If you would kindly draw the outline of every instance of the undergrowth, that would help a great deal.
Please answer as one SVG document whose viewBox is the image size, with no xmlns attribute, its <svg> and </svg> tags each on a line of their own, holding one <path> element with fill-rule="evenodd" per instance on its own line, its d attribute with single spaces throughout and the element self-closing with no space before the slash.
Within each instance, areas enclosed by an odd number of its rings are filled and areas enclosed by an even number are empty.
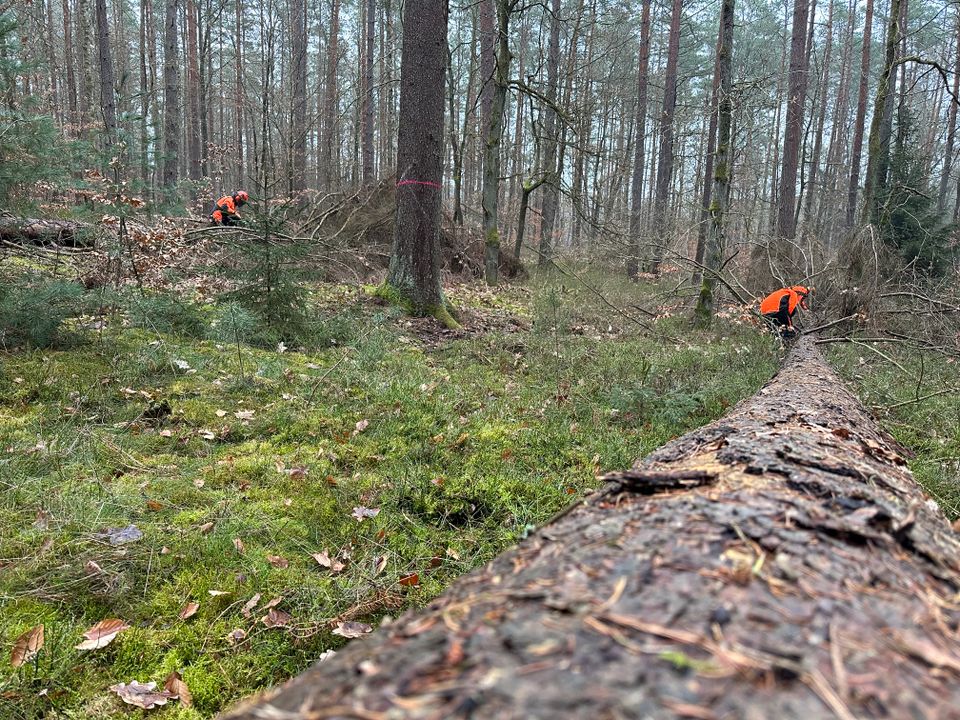
<svg viewBox="0 0 960 720">
<path fill-rule="evenodd" d="M 663 317 L 652 334 L 611 311 L 583 287 L 555 284 L 490 291 L 475 285 L 450 288 L 451 301 L 470 317 L 505 320 L 491 330 L 426 341 L 414 324 L 355 288 L 316 285 L 309 294 L 311 326 L 302 348 L 261 349 L 247 343 L 257 319 L 240 306 L 196 307 L 168 297 L 125 300 L 94 323 L 74 323 L 79 342 L 65 348 L 21 349 L 0 356 L 0 642 L 7 648 L 27 629 L 43 623 L 47 642 L 37 657 L 16 671 L 5 663 L 0 671 L 0 718 L 110 718 L 130 715 L 108 686 L 121 682 L 161 682 L 172 670 L 180 671 L 194 698 L 193 708 L 172 704 L 150 713 L 157 718 L 208 718 L 241 697 L 286 679 L 345 641 L 330 631 L 346 619 L 378 625 L 384 617 L 426 603 L 458 576 L 488 560 L 568 504 L 597 487 L 599 473 L 627 466 L 667 440 L 722 415 L 731 404 L 753 393 L 775 369 L 777 350 L 767 335 L 725 320 L 710 331 L 693 330 L 683 317 Z M 112 616 L 132 625 L 107 647 L 86 652 L 73 649 L 88 626 Z M 603 281 L 623 307 L 640 302 L 647 287 Z M 262 606 L 274 598 L 291 618 L 287 627 L 267 628 Z M 112 546 L 104 532 L 133 525 L 144 534 L 138 541 Z M 346 565 L 334 574 L 312 557 L 325 551 Z M 200 606 L 186 621 L 177 616 L 190 601 Z M 259 607 L 245 616 L 243 606 L 258 593 Z"/>
</svg>

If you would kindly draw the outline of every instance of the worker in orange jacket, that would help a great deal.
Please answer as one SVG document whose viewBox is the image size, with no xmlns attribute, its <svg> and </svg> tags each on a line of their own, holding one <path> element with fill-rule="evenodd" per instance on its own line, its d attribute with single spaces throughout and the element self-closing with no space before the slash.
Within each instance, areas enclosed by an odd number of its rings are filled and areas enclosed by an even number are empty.
<svg viewBox="0 0 960 720">
<path fill-rule="evenodd" d="M 250 198 L 246 191 L 241 190 L 229 195 L 225 196 L 217 200 L 214 211 L 210 215 L 211 220 L 216 224 L 230 227 L 239 225 L 240 215 L 237 208 L 246 204 Z"/>
<path fill-rule="evenodd" d="M 799 285 L 786 288 L 782 288 L 770 294 L 761 301 L 760 310 L 763 317 L 772 323 L 774 327 L 791 334 L 795 332 L 793 318 L 798 308 L 808 310 L 806 299 L 810 293 L 810 289 L 804 286 Z"/>
</svg>

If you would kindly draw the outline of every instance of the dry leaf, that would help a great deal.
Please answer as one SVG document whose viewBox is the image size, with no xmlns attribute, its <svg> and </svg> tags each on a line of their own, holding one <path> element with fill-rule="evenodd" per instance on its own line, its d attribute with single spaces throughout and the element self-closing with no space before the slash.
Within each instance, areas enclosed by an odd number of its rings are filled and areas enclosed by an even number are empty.
<svg viewBox="0 0 960 720">
<path fill-rule="evenodd" d="M 11 663 L 13 667 L 18 668 L 35 657 L 43 647 L 44 643 L 44 625 L 41 624 L 30 629 L 18 637 L 14 644 L 11 654 Z"/>
<path fill-rule="evenodd" d="M 358 506 L 353 508 L 351 515 L 359 522 L 361 522 L 367 518 L 374 518 L 379 514 L 380 510 L 379 508 L 370 509 L 362 506 Z"/>
<path fill-rule="evenodd" d="M 230 591 L 224 591 L 216 589 L 211 589 L 213 590 L 208 590 L 208 594 L 213 597 L 217 597 L 231 594 Z"/>
<path fill-rule="evenodd" d="M 255 410 L 241 410 L 234 413 L 235 417 L 240 420 L 247 421 L 252 420 L 255 414 Z"/>
<path fill-rule="evenodd" d="M 227 639 L 230 644 L 234 645 L 240 642 L 246 638 L 247 634 L 245 631 L 239 628 L 236 628 L 227 635 Z"/>
<path fill-rule="evenodd" d="M 289 567 L 289 561 L 281 556 L 271 555 L 267 555 L 267 560 L 273 567 L 282 569 Z"/>
<path fill-rule="evenodd" d="M 221 409 L 216 409 L 215 413 L 217 417 L 222 418 L 226 416 L 227 412 Z"/>
<path fill-rule="evenodd" d="M 245 546 L 243 542 L 240 538 L 234 538 L 233 541 L 234 546 L 239 553 L 243 553 L 245 550 Z"/>
<path fill-rule="evenodd" d="M 285 471 L 292 480 L 303 480 L 307 478 L 308 474 L 308 468 L 304 466 L 296 466 Z"/>
<path fill-rule="evenodd" d="M 202 524 L 199 528 L 200 534 L 209 534 L 213 530 L 214 526 L 214 522 L 209 522 Z"/>
<path fill-rule="evenodd" d="M 356 423 L 355 430 L 355 434 L 363 432 L 369 425 L 369 421 L 365 419 Z"/>
<path fill-rule="evenodd" d="M 164 506 L 161 502 L 154 500 L 148 500 L 146 504 L 148 509 L 152 511 L 158 511 L 163 510 Z"/>
<path fill-rule="evenodd" d="M 84 568 L 85 572 L 90 575 L 99 575 L 103 573 L 103 571 L 99 564 L 92 560 L 89 560 L 85 563 Z"/>
<path fill-rule="evenodd" d="M 245 617 L 250 617 L 252 611 L 256 606 L 259 602 L 262 597 L 260 593 L 257 593 L 249 600 L 245 604 L 241 610 L 242 615 Z"/>
<path fill-rule="evenodd" d="M 195 479 L 193 482 L 196 488 L 200 489 L 204 487 L 205 483 L 205 481 L 201 479 Z"/>
<path fill-rule="evenodd" d="M 43 530 L 48 529 L 49 525 L 50 516 L 48 512 L 44 510 L 39 510 L 36 516 L 35 520 L 33 524 L 36 528 Z"/>
<path fill-rule="evenodd" d="M 283 601 L 283 596 L 279 596 L 267 602 L 262 608 L 264 610 L 268 610 L 277 606 Z"/>
<path fill-rule="evenodd" d="M 113 641 L 117 634 L 131 627 L 121 620 L 111 618 L 100 621 L 87 630 L 82 636 L 86 639 L 75 647 L 79 650 L 92 650 L 104 647 Z"/>
<path fill-rule="evenodd" d="M 399 579 L 399 584 L 403 586 L 411 587 L 419 585 L 420 580 L 418 573 L 411 573 L 411 574 L 404 576 Z"/>
<path fill-rule="evenodd" d="M 271 608 L 265 616 L 261 618 L 261 622 L 268 628 L 279 627 L 287 627 L 293 619 L 292 615 L 282 610 Z"/>
<path fill-rule="evenodd" d="M 155 707 L 164 705 L 171 699 L 175 699 L 177 695 L 165 689 L 160 691 L 156 691 L 156 682 L 142 684 L 134 680 L 129 684 L 122 683 L 110 687 L 111 691 L 115 692 L 125 703 L 145 709 L 151 709 Z"/>
<path fill-rule="evenodd" d="M 179 613 L 179 618 L 182 620 L 186 620 L 195 615 L 198 610 L 200 606 L 198 602 L 188 602 Z"/>
<path fill-rule="evenodd" d="M 180 704 L 184 707 L 192 707 L 192 695 L 190 691 L 179 672 L 173 670 L 164 682 L 164 690 L 174 694 L 179 698 Z"/>
<path fill-rule="evenodd" d="M 374 559 L 374 576 L 379 575 L 386 567 L 388 560 L 388 554 L 384 554 L 386 555 L 379 556 Z"/>
<path fill-rule="evenodd" d="M 334 575 L 340 572 L 345 568 L 345 564 L 339 561 L 335 558 L 331 558 L 327 550 L 322 551 L 324 552 L 311 554 L 312 556 L 318 564 L 330 570 Z"/>
<path fill-rule="evenodd" d="M 369 633 L 373 630 L 372 626 L 365 623 L 355 622 L 338 622 L 336 627 L 331 633 L 350 639 L 356 638 Z"/>
<path fill-rule="evenodd" d="M 143 537 L 143 534 L 135 525 L 131 524 L 123 528 L 109 528 L 105 531 L 100 533 L 96 533 L 96 537 L 107 540 L 110 544 L 115 546 L 137 541 Z"/>
</svg>

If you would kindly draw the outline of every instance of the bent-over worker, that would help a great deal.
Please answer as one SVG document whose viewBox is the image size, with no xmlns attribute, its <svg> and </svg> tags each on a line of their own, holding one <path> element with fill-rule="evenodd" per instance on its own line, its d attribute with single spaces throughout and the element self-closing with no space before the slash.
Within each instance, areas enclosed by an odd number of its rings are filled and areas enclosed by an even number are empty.
<svg viewBox="0 0 960 720">
<path fill-rule="evenodd" d="M 805 301 L 811 290 L 804 286 L 799 285 L 786 288 L 782 288 L 770 294 L 760 302 L 760 311 L 763 317 L 772 323 L 774 327 L 791 333 L 795 331 L 793 319 L 798 308 L 809 309 Z"/>
<path fill-rule="evenodd" d="M 230 227 L 239 225 L 240 215 L 237 208 L 246 204 L 249 199 L 249 195 L 246 191 L 240 190 L 230 195 L 225 196 L 216 201 L 214 210 L 210 216 L 211 220 L 216 224 Z"/>
</svg>

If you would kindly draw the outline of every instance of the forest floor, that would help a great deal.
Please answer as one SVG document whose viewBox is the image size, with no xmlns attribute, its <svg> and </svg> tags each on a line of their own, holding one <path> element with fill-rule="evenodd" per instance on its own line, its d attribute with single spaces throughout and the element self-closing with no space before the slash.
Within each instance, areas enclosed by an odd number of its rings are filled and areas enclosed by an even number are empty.
<svg viewBox="0 0 960 720">
<path fill-rule="evenodd" d="M 17 349 L 0 354 L 0 640 L 7 649 L 32 626 L 45 626 L 44 649 L 20 667 L 0 664 L 0 718 L 129 718 L 130 711 L 110 688 L 118 683 L 162 682 L 177 670 L 192 695 L 191 707 L 175 701 L 150 714 L 168 718 L 207 718 L 242 697 L 283 680 L 398 612 L 425 604 L 461 574 L 484 563 L 579 497 L 596 489 L 604 472 L 623 468 L 671 438 L 719 417 L 735 402 L 754 393 L 775 370 L 782 348 L 738 311 L 726 312 L 709 331 L 691 330 L 686 311 L 667 300 L 677 280 L 637 285 L 594 275 L 604 298 L 569 277 L 490 290 L 473 283 L 448 288 L 453 304 L 464 311 L 464 331 L 439 331 L 428 321 L 412 320 L 377 302 L 361 287 L 318 283 L 312 287 L 313 340 L 304 347 L 266 349 L 214 339 L 201 327 L 180 333 L 145 327 L 121 307 L 106 316 L 78 318 L 66 343 L 52 349 Z M 904 353 L 897 366 L 861 348 L 842 346 L 831 356 L 897 438 L 916 453 L 911 465 L 949 514 L 960 515 L 960 398 L 948 392 L 919 403 L 908 400 L 960 383 L 958 366 L 928 360 L 920 389 L 902 373 L 918 371 L 921 355 Z M 105 647 L 78 651 L 84 630 L 109 617 L 130 625 Z"/>
</svg>

